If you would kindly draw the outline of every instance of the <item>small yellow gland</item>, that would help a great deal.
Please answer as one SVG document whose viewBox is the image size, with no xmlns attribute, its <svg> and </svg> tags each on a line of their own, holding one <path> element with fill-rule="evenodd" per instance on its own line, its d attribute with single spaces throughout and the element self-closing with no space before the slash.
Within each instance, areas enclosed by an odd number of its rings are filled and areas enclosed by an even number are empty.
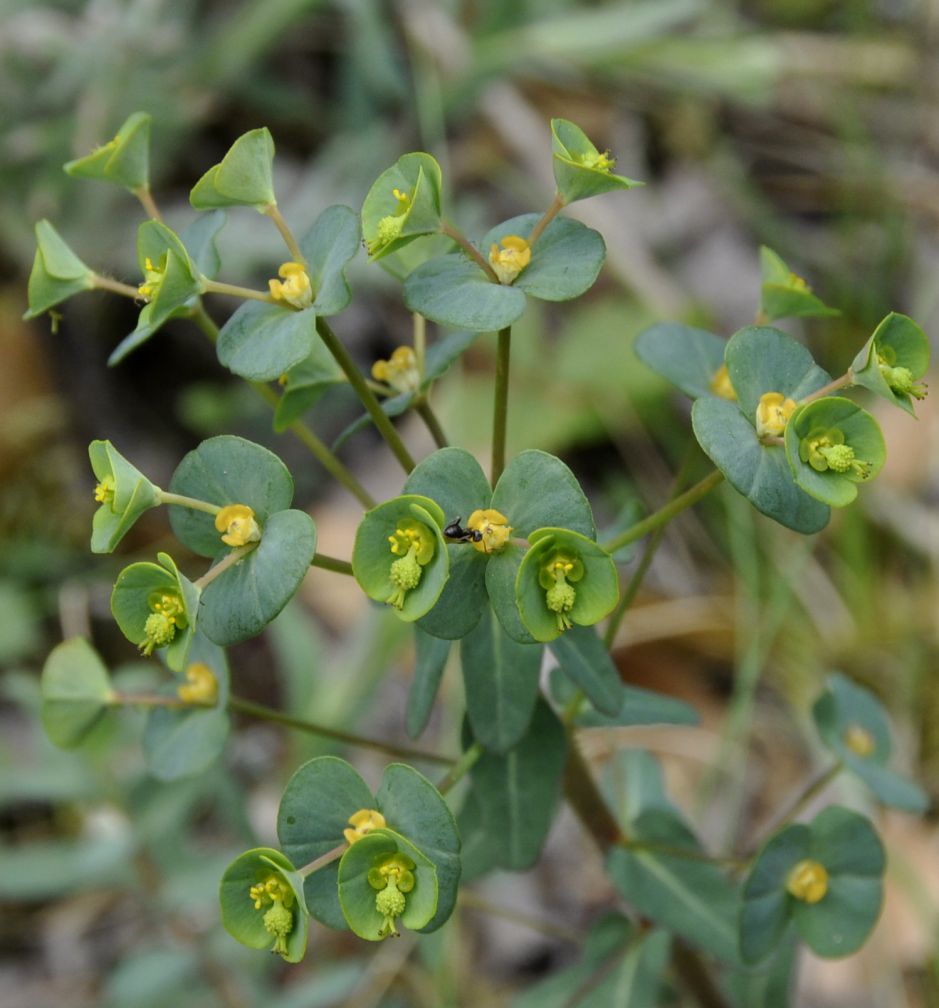
<svg viewBox="0 0 939 1008">
<path fill-rule="evenodd" d="M 113 475 L 108 474 L 95 486 L 94 497 L 95 501 L 99 503 L 113 505 L 115 490 L 115 481 Z"/>
<path fill-rule="evenodd" d="M 205 662 L 193 662 L 186 669 L 186 683 L 180 685 L 177 689 L 177 696 L 185 703 L 197 705 L 212 706 L 218 701 L 218 681 L 212 669 Z"/>
<path fill-rule="evenodd" d="M 144 268 L 144 282 L 138 286 L 138 295 L 148 301 L 152 300 L 156 295 L 164 279 L 167 263 L 168 253 L 164 253 L 158 265 L 154 266 L 151 257 L 145 257 Z"/>
<path fill-rule="evenodd" d="M 735 401 L 737 397 L 735 390 L 732 384 L 726 364 L 722 364 L 713 375 L 710 384 L 711 391 L 717 396 L 726 400 Z"/>
<path fill-rule="evenodd" d="M 871 756 L 876 748 L 876 743 L 872 734 L 865 728 L 857 724 L 851 724 L 844 733 L 843 741 L 846 748 L 856 755 L 863 758 Z"/>
<path fill-rule="evenodd" d="M 387 825 L 383 815 L 375 809 L 361 809 L 348 818 L 351 827 L 343 830 L 344 837 L 350 846 L 365 836 L 374 829 L 383 828 Z"/>
<path fill-rule="evenodd" d="M 277 273 L 281 279 L 270 279 L 268 283 L 271 296 L 277 301 L 299 310 L 307 308 L 312 304 L 314 294 L 310 278 L 303 265 L 292 261 L 284 262 L 279 268 Z"/>
<path fill-rule="evenodd" d="M 375 380 L 386 383 L 398 393 L 406 393 L 415 392 L 419 389 L 421 381 L 421 375 L 418 367 L 416 354 L 410 346 L 399 346 L 393 352 L 388 360 L 376 360 L 371 369 L 372 376 Z"/>
<path fill-rule="evenodd" d="M 491 509 L 477 509 L 469 517 L 467 524 L 468 530 L 481 533 L 481 539 L 472 543 L 477 551 L 489 554 L 502 549 L 511 535 L 512 527 L 508 525 L 508 519 L 501 512 Z"/>
<path fill-rule="evenodd" d="M 256 910 L 262 909 L 266 904 L 278 902 L 282 902 L 289 906 L 293 900 L 293 895 L 292 891 L 283 878 L 275 874 L 270 874 L 262 881 L 249 888 L 249 897 L 253 903 Z"/>
<path fill-rule="evenodd" d="M 223 507 L 215 517 L 215 529 L 221 533 L 221 539 L 225 544 L 235 547 L 243 546 L 261 540 L 261 531 L 255 519 L 253 509 L 246 505 L 240 504 L 234 504 Z"/>
<path fill-rule="evenodd" d="M 783 434 L 789 419 L 797 406 L 794 400 L 787 398 L 780 392 L 765 392 L 761 397 L 757 406 L 755 418 L 758 437 L 778 437 Z"/>
<path fill-rule="evenodd" d="M 797 864 L 790 872 L 787 878 L 786 887 L 788 893 L 798 900 L 811 904 L 815 904 L 824 898 L 828 890 L 828 874 L 826 870 L 819 862 L 809 859 L 805 859 Z"/>
<path fill-rule="evenodd" d="M 529 264 L 531 260 L 531 248 L 525 239 L 515 235 L 508 235 L 503 237 L 499 243 L 492 243 L 489 255 L 489 262 L 502 285 L 510 285 Z"/>
</svg>

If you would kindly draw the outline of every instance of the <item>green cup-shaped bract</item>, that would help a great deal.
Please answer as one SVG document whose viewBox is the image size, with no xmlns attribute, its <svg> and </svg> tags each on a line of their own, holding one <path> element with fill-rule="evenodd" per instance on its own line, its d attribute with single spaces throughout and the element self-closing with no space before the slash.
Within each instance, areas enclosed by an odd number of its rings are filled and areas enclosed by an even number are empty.
<svg viewBox="0 0 939 1008">
<path fill-rule="evenodd" d="M 268 900 L 258 910 L 250 894 L 252 887 L 263 883 L 272 876 L 276 876 L 288 887 L 292 898 L 287 900 L 292 917 L 292 927 L 285 937 L 286 951 L 280 953 L 287 962 L 296 963 L 302 960 L 306 950 L 309 922 L 303 896 L 303 880 L 286 857 L 279 851 L 269 848 L 255 848 L 240 855 L 228 867 L 222 877 L 219 890 L 222 923 L 228 933 L 243 945 L 256 949 L 274 949 L 276 937 L 265 925 L 265 916 L 272 904 Z"/>
<path fill-rule="evenodd" d="M 431 155 L 421 152 L 414 152 L 404 155 L 378 177 L 371 187 L 363 203 L 361 214 L 363 236 L 370 259 L 375 260 L 401 248 L 419 236 L 438 233 L 441 222 L 441 192 L 442 180 L 440 166 Z M 399 199 L 395 194 L 396 190 L 404 199 Z"/>
<path fill-rule="evenodd" d="M 863 780 L 882 803 L 911 812 L 924 812 L 928 805 L 928 798 L 918 785 L 893 771 L 887 766 L 892 750 L 889 722 L 885 710 L 873 693 L 854 683 L 843 675 L 836 673 L 829 677 L 826 690 L 813 706 L 813 718 L 823 742 L 845 766 Z"/>
<path fill-rule="evenodd" d="M 96 724 L 114 697 L 107 669 L 96 652 L 84 638 L 76 637 L 68 640 L 55 647 L 46 659 L 41 678 L 42 707 L 41 716 L 46 733 L 54 744 L 63 748 L 72 748 L 78 745 Z"/>
<path fill-rule="evenodd" d="M 37 248 L 28 284 L 28 309 L 23 318 L 28 320 L 39 316 L 55 305 L 84 290 L 92 289 L 94 285 L 92 270 L 83 263 L 48 220 L 42 219 L 35 226 Z"/>
<path fill-rule="evenodd" d="M 766 321 L 789 317 L 815 317 L 838 316 L 840 312 L 827 306 L 814 294 L 804 280 L 791 271 L 786 263 L 773 250 L 761 245 L 760 252 L 762 277 L 761 298 L 761 311 Z"/>
<path fill-rule="evenodd" d="M 914 415 L 913 399 L 925 397 L 925 386 L 919 381 L 927 371 L 930 361 L 930 350 L 928 338 L 919 325 L 907 316 L 892 311 L 880 322 L 872 335 L 853 361 L 852 370 L 854 384 L 863 386 Z"/>
<path fill-rule="evenodd" d="M 120 185 L 132 191 L 146 189 L 149 184 L 149 155 L 151 115 L 141 112 L 135 112 L 124 122 L 113 139 L 86 156 L 69 162 L 63 166 L 66 173 L 76 177 L 99 179 Z"/>
<path fill-rule="evenodd" d="M 419 930 L 429 923 L 436 912 L 438 896 L 437 873 L 433 862 L 417 847 L 403 836 L 387 828 L 373 830 L 350 846 L 339 862 L 338 881 L 339 899 L 343 914 L 353 932 L 365 940 L 380 941 L 389 933 L 383 930 L 385 916 L 376 908 L 376 898 L 380 892 L 368 880 L 375 867 L 396 854 L 403 855 L 413 863 L 413 888 L 406 892 L 404 908 L 397 918 L 403 926 L 410 930 Z"/>
<path fill-rule="evenodd" d="M 202 293 L 202 283 L 182 241 L 172 230 L 160 222 L 150 220 L 140 225 L 137 238 L 138 267 L 146 280 L 155 271 L 160 274 L 160 279 L 153 285 L 154 289 L 149 294 L 143 293 L 150 299 L 141 312 L 138 326 L 144 324 L 155 330 L 173 315 L 187 309 L 189 302 Z"/>
<path fill-rule="evenodd" d="M 792 824 L 770 839 L 758 855 L 744 885 L 739 927 L 741 956 L 750 965 L 765 959 L 781 940 L 791 921 L 799 934 L 815 953 L 828 959 L 851 954 L 863 944 L 878 918 L 882 900 L 882 878 L 885 867 L 885 852 L 876 831 L 865 817 L 836 805 L 822 811 L 811 824 Z M 786 887 L 792 872 L 803 860 L 817 863 L 827 875 L 822 896 L 812 902 L 794 897 Z"/>
<path fill-rule="evenodd" d="M 166 645 L 165 661 L 173 671 L 183 671 L 194 635 L 201 590 L 180 573 L 171 557 L 163 552 L 157 554 L 158 563 L 140 562 L 132 564 L 121 571 L 112 591 L 111 602 L 112 614 L 126 638 L 143 649 L 149 642 L 147 627 L 148 620 L 156 612 L 151 603 L 162 594 L 168 594 L 179 601 L 181 609 L 180 622 Z"/>
<path fill-rule="evenodd" d="M 578 126 L 567 120 L 555 117 L 551 122 L 554 173 L 559 195 L 565 204 L 613 190 L 632 188 L 645 184 L 611 172 L 615 160 L 601 153 Z"/>
<path fill-rule="evenodd" d="M 824 397 L 797 409 L 789 420 L 784 435 L 787 460 L 797 485 L 810 495 L 827 504 L 838 507 L 851 503 L 857 495 L 857 484 L 872 479 L 879 471 L 885 461 L 886 451 L 882 432 L 874 417 L 848 399 L 841 397 Z"/>
<path fill-rule="evenodd" d="M 160 489 L 124 458 L 108 440 L 95 440 L 89 446 L 89 456 L 92 468 L 105 497 L 93 518 L 91 550 L 96 553 L 108 553 L 113 551 L 123 537 L 144 512 L 160 504 Z"/>
<path fill-rule="evenodd" d="M 393 608 L 397 616 L 408 623 L 417 620 L 433 608 L 449 576 L 449 556 L 442 533 L 445 521 L 443 512 L 435 502 L 426 497 L 410 494 L 392 499 L 367 512 L 357 531 L 352 558 L 353 572 L 359 584 L 369 597 L 379 602 L 388 602 L 395 592 L 395 586 L 391 580 L 391 566 L 402 558 L 391 551 L 389 540 L 402 522 L 416 523 L 429 531 L 434 541 L 433 555 L 422 565 L 419 582 L 406 592 L 401 606 Z"/>
<path fill-rule="evenodd" d="M 277 203 L 273 187 L 272 168 L 275 147 L 269 130 L 264 127 L 246 132 L 235 141 L 220 163 L 209 169 L 199 180 L 190 192 L 190 203 L 197 211 L 239 205 L 254 206 L 260 209 Z"/>
<path fill-rule="evenodd" d="M 618 577 L 612 558 L 594 541 L 576 532 L 561 528 L 540 528 L 528 536 L 531 546 L 519 567 L 515 583 L 516 601 L 521 619 L 536 641 L 548 642 L 558 637 L 563 631 L 562 622 L 588 626 L 595 624 L 614 609 L 619 596 Z M 556 588 L 548 586 L 552 579 L 546 568 L 556 557 L 569 558 L 574 562 L 574 569 L 567 577 L 570 600 L 561 611 L 551 609 L 548 602 Z"/>
</svg>

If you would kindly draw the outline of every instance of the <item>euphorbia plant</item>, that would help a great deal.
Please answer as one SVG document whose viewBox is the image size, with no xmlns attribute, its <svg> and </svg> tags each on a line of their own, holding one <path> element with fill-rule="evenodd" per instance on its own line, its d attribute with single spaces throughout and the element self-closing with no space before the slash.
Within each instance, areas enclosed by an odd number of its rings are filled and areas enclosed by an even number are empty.
<svg viewBox="0 0 939 1008">
<path fill-rule="evenodd" d="M 218 436 L 193 447 L 164 491 L 103 440 L 89 447 L 97 485 L 92 550 L 111 553 L 143 512 L 165 505 L 177 540 L 210 565 L 186 576 L 168 553 L 128 566 L 116 579 L 111 608 L 122 631 L 144 656 L 164 660 L 171 677 L 164 692 L 139 696 L 112 690 L 104 665 L 85 641 L 60 644 L 46 665 L 44 719 L 53 741 L 73 747 L 109 709 L 132 703 L 152 706 L 145 745 L 152 772 L 166 779 L 200 772 L 225 745 L 228 709 L 278 721 L 401 757 L 450 766 L 436 784 L 405 762 L 388 764 L 375 793 L 346 760 L 323 756 L 298 768 L 285 789 L 277 818 L 278 848 L 255 848 L 236 857 L 221 879 L 222 922 L 236 940 L 296 963 L 307 949 L 308 916 L 376 943 L 405 929 L 432 932 L 449 920 L 461 885 L 463 843 L 472 840 L 471 872 L 529 867 L 539 856 L 562 790 L 605 855 L 612 888 L 653 930 L 605 917 L 587 943 L 583 962 L 554 981 L 571 1004 L 612 975 L 642 969 L 648 985 L 660 985 L 672 946 L 683 949 L 672 961 L 705 1004 L 724 1003 L 697 952 L 712 953 L 721 972 L 738 974 L 788 940 L 789 925 L 821 956 L 853 952 L 865 939 L 879 911 L 883 857 L 873 824 L 859 815 L 831 806 L 808 825 L 792 822 L 802 803 L 779 821 L 756 855 L 713 857 L 666 794 L 649 753 L 620 754 L 641 787 L 627 808 L 610 802 L 609 781 L 598 785 L 579 753 L 576 735 L 583 725 L 692 724 L 696 714 L 682 702 L 623 684 L 609 650 L 665 524 L 724 481 L 792 533 L 816 533 L 879 472 L 886 448 L 875 418 L 841 392 L 858 383 L 907 410 L 923 394 L 929 347 L 914 321 L 894 313 L 882 322 L 842 376 L 832 379 L 801 342 L 769 324 L 776 319 L 834 314 L 776 254 L 765 248 L 758 316 L 729 339 L 676 323 L 654 325 L 638 338 L 638 357 L 693 398 L 693 434 L 716 468 L 626 529 L 604 537 L 577 477 L 561 459 L 534 448 L 506 458 L 512 325 L 533 298 L 554 303 L 577 298 L 593 286 L 606 256 L 602 236 L 562 213 L 571 202 L 636 186 L 573 122 L 551 124 L 556 194 L 546 211 L 512 217 L 473 242 L 449 222 L 440 167 L 428 152 L 406 153 L 376 179 L 361 208 L 327 207 L 298 241 L 278 210 L 273 181 L 274 143 L 266 128 L 249 131 L 192 188 L 191 205 L 205 214 L 179 235 L 162 222 L 148 187 L 147 118 L 137 115 L 102 149 L 68 167 L 73 174 L 123 184 L 139 197 L 150 219 L 137 231 L 138 282 L 107 281 L 84 264 L 47 222 L 40 222 L 28 316 L 36 316 L 85 289 L 104 287 L 142 303 L 138 325 L 111 356 L 116 363 L 174 318 L 189 318 L 215 342 L 220 364 L 250 382 L 274 409 L 274 430 L 294 432 L 365 511 L 346 559 L 318 552 L 315 522 L 293 505 L 293 479 L 275 453 L 239 437 Z M 312 723 L 244 700 L 230 691 L 224 649 L 263 631 L 295 594 L 310 564 L 354 579 L 387 617 L 413 625 L 416 659 L 406 727 L 416 737 L 426 724 L 452 641 L 458 640 L 468 714 L 454 759 Z M 846 767 L 861 776 L 880 799 L 914 811 L 924 805 L 917 787 L 886 770 L 890 731 L 875 699 L 837 676 L 814 710 L 822 739 L 836 757 L 825 780 Z M 362 240 L 369 259 L 401 279 L 403 300 L 415 317 L 414 340 L 363 371 L 328 320 L 348 306 L 352 295 L 344 272 Z M 497 332 L 489 472 L 466 448 L 451 445 L 429 402 L 435 382 L 475 339 Z M 399 494 L 379 503 L 302 417 L 325 390 L 343 382 L 356 392 L 366 413 L 345 434 L 374 423 L 404 472 Z M 273 220 L 287 247 L 262 290 L 222 280 L 214 239 L 227 213 L 254 210 Z M 425 421 L 438 448 L 418 461 L 391 421 L 411 409 Z M 651 532 L 645 559 L 623 590 L 617 560 L 621 549 Z M 200 298 L 210 291 L 242 302 L 220 328 L 209 316 Z M 427 346 L 425 320 L 460 329 Z"/>
</svg>

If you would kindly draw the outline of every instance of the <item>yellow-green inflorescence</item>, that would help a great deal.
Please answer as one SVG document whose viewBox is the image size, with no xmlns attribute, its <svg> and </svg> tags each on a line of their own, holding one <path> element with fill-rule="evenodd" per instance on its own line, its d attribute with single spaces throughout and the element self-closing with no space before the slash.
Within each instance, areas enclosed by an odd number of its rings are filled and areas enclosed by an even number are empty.
<svg viewBox="0 0 939 1008">
<path fill-rule="evenodd" d="M 857 479 L 866 479 L 870 476 L 872 468 L 870 463 L 857 458 L 853 448 L 845 442 L 844 433 L 838 428 L 817 428 L 800 440 L 799 449 L 800 459 L 819 472 L 831 471 L 840 474 L 852 474 Z"/>
<path fill-rule="evenodd" d="M 872 734 L 859 724 L 851 724 L 844 733 L 843 740 L 845 747 L 859 757 L 866 758 L 872 755 L 876 749 L 876 743 Z"/>
<path fill-rule="evenodd" d="M 495 509 L 476 509 L 470 516 L 467 522 L 467 528 L 474 532 L 478 532 L 481 538 L 473 540 L 473 545 L 476 550 L 487 554 L 497 552 L 503 548 L 511 535 L 512 529 L 505 515 Z"/>
<path fill-rule="evenodd" d="M 421 580 L 423 569 L 433 558 L 436 548 L 436 540 L 431 530 L 418 521 L 411 519 L 403 519 L 397 523 L 394 534 L 388 536 L 391 553 L 399 557 L 390 565 L 389 576 L 393 589 L 386 601 L 398 610 L 403 607 L 407 592 L 417 587 Z"/>
<path fill-rule="evenodd" d="M 828 890 L 828 874 L 824 866 L 815 860 L 805 859 L 796 864 L 787 877 L 786 888 L 789 894 L 798 900 L 811 904 L 817 903 L 824 898 Z"/>
<path fill-rule="evenodd" d="M 783 435 L 789 420 L 795 410 L 797 405 L 795 401 L 779 392 L 773 391 L 762 394 L 755 412 L 756 429 L 758 437 L 779 437 Z"/>
<path fill-rule="evenodd" d="M 185 672 L 186 682 L 177 686 L 177 695 L 179 699 L 188 704 L 211 706 L 218 701 L 218 680 L 213 670 L 205 662 L 193 662 L 188 665 Z"/>
<path fill-rule="evenodd" d="M 270 293 L 275 300 L 298 310 L 302 310 L 309 307 L 313 303 L 314 293 L 310 277 L 303 265 L 293 261 L 289 261 L 282 264 L 278 270 L 279 279 L 272 279 L 268 281 Z"/>
<path fill-rule="evenodd" d="M 150 257 L 145 258 L 144 269 L 145 279 L 138 287 L 138 296 L 147 301 L 153 301 L 165 277 L 169 252 L 165 252 L 156 267 Z"/>
<path fill-rule="evenodd" d="M 552 554 L 547 562 L 543 564 L 539 572 L 539 583 L 546 591 L 546 602 L 548 609 L 555 613 L 558 627 L 561 631 L 570 629 L 573 625 L 568 615 L 576 600 L 576 591 L 572 585 L 584 577 L 584 565 L 579 557 L 559 551 Z"/>
<path fill-rule="evenodd" d="M 411 207 L 413 195 L 395 188 L 391 191 L 398 205 L 394 213 L 381 218 L 378 222 L 376 235 L 370 239 L 366 240 L 366 248 L 369 255 L 375 255 L 390 244 L 400 236 L 407 214 Z"/>
<path fill-rule="evenodd" d="M 379 938 L 399 935 L 395 922 L 404 912 L 406 907 L 406 899 L 405 894 L 413 890 L 415 883 L 415 863 L 411 858 L 399 852 L 386 857 L 373 866 L 369 871 L 367 877 L 370 886 L 377 891 L 375 901 L 376 910 L 383 916 L 383 922 L 378 934 Z"/>
<path fill-rule="evenodd" d="M 364 837 L 374 829 L 384 828 L 387 824 L 383 815 L 376 810 L 363 808 L 351 815 L 348 820 L 350 827 L 343 830 L 344 837 L 350 846 Z"/>
<path fill-rule="evenodd" d="M 157 648 L 169 645 L 174 639 L 177 629 L 184 629 L 189 625 L 183 601 L 179 594 L 170 590 L 152 592 L 146 601 L 151 611 L 144 624 L 145 639 L 139 643 L 141 652 L 148 656 Z"/>
<path fill-rule="evenodd" d="M 881 346 L 877 353 L 877 360 L 879 369 L 886 383 L 895 394 L 910 396 L 918 400 L 924 399 L 927 394 L 927 384 L 914 381 L 913 375 L 909 368 L 896 365 L 896 352 L 891 346 Z"/>
<path fill-rule="evenodd" d="M 263 923 L 265 928 L 272 936 L 274 940 L 272 951 L 283 956 L 288 954 L 287 939 L 294 928 L 294 895 L 289 885 L 279 876 L 272 873 L 263 880 L 249 889 L 249 897 L 252 901 L 256 910 L 264 910 Z"/>
<path fill-rule="evenodd" d="M 113 475 L 108 474 L 96 485 L 94 493 L 94 498 L 96 502 L 113 506 L 115 491 L 115 481 Z"/>
<path fill-rule="evenodd" d="M 254 510 L 245 504 L 232 504 L 221 508 L 214 520 L 215 527 L 221 534 L 221 539 L 225 544 L 235 547 L 243 546 L 259 541 L 261 537 L 261 532 L 256 520 Z"/>
</svg>

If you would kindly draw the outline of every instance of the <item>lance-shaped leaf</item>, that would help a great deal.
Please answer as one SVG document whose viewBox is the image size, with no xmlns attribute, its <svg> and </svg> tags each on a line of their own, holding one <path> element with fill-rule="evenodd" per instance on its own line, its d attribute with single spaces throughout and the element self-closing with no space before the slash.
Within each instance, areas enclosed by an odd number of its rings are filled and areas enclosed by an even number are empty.
<svg viewBox="0 0 939 1008">
<path fill-rule="evenodd" d="M 42 219 L 35 226 L 37 248 L 28 284 L 28 309 L 22 318 L 28 320 L 38 316 L 75 294 L 93 288 L 93 271 L 81 261 L 48 220 Z"/>
<path fill-rule="evenodd" d="M 580 128 L 568 120 L 556 118 L 551 120 L 554 175 L 559 195 L 565 204 L 617 189 L 627 189 L 642 185 L 643 183 L 612 173 L 616 160 L 607 152 L 601 153 Z"/>
<path fill-rule="evenodd" d="M 635 353 L 649 368 L 666 379 L 691 398 L 716 395 L 725 398 L 734 398 L 727 392 L 733 392 L 721 381 L 726 341 L 708 331 L 679 323 L 667 322 L 653 325 L 642 331 L 636 339 Z"/>
<path fill-rule="evenodd" d="M 96 652 L 84 638 L 74 637 L 56 646 L 50 653 L 44 665 L 40 682 L 42 700 L 41 717 L 44 729 L 52 742 L 62 748 L 72 748 L 78 745 L 96 725 L 114 698 L 107 669 Z"/>
<path fill-rule="evenodd" d="M 151 115 L 136 111 L 122 125 L 114 138 L 85 157 L 68 162 L 63 166 L 66 173 L 75 177 L 100 179 L 120 185 L 132 191 L 148 188 L 149 182 L 149 155 Z"/>
<path fill-rule="evenodd" d="M 89 446 L 89 456 L 93 472 L 98 481 L 94 497 L 101 502 L 93 518 L 93 525 L 90 549 L 96 553 L 111 553 L 140 516 L 146 511 L 160 504 L 159 488 L 132 465 L 106 440 L 95 440 Z"/>
<path fill-rule="evenodd" d="M 301 962 L 306 950 L 309 922 L 303 895 L 303 880 L 289 860 L 281 852 L 271 848 L 256 848 L 243 853 L 230 864 L 223 875 L 219 890 L 222 923 L 229 934 L 242 944 L 250 948 L 276 950 L 289 963 Z M 290 924 L 280 949 L 276 949 L 278 924 L 271 914 L 280 912 L 281 908 L 289 913 Z M 255 894 L 271 880 L 276 900 L 262 894 Z"/>
<path fill-rule="evenodd" d="M 260 128 L 245 133 L 235 141 L 220 163 L 209 169 L 195 185 L 190 194 L 190 203 L 196 210 L 203 210 L 238 205 L 254 206 L 260 208 L 276 203 L 273 186 L 272 171 L 274 144 L 268 128 Z"/>
<path fill-rule="evenodd" d="M 441 222 L 441 172 L 438 162 L 430 155 L 420 151 L 404 155 L 393 165 L 382 173 L 372 185 L 364 201 L 361 214 L 363 236 L 370 259 L 375 260 L 400 249 L 419 236 L 438 233 Z"/>
<path fill-rule="evenodd" d="M 914 813 L 926 811 L 928 798 L 922 789 L 912 781 L 894 772 L 887 766 L 892 750 L 890 731 L 886 712 L 874 694 L 852 682 L 840 673 L 829 676 L 826 690 L 813 706 L 813 717 L 822 740 L 846 767 L 862 779 L 882 803 Z"/>
<path fill-rule="evenodd" d="M 840 315 L 840 311 L 827 306 L 815 295 L 805 280 L 790 270 L 788 265 L 773 250 L 761 245 L 760 252 L 762 278 L 761 295 L 761 311 L 766 321 L 789 317 L 826 317 Z"/>
<path fill-rule="evenodd" d="M 423 631 L 418 622 L 415 626 L 415 661 L 412 681 L 408 695 L 405 723 L 409 737 L 416 738 L 421 734 L 427 724 L 451 648 L 451 641 L 432 636 Z"/>
<path fill-rule="evenodd" d="M 926 385 L 920 381 L 929 368 L 930 350 L 928 338 L 919 325 L 907 316 L 892 311 L 880 322 L 872 335 L 853 361 L 851 369 L 853 383 L 867 388 L 913 415 L 913 399 L 923 399 L 926 394 Z"/>
</svg>

